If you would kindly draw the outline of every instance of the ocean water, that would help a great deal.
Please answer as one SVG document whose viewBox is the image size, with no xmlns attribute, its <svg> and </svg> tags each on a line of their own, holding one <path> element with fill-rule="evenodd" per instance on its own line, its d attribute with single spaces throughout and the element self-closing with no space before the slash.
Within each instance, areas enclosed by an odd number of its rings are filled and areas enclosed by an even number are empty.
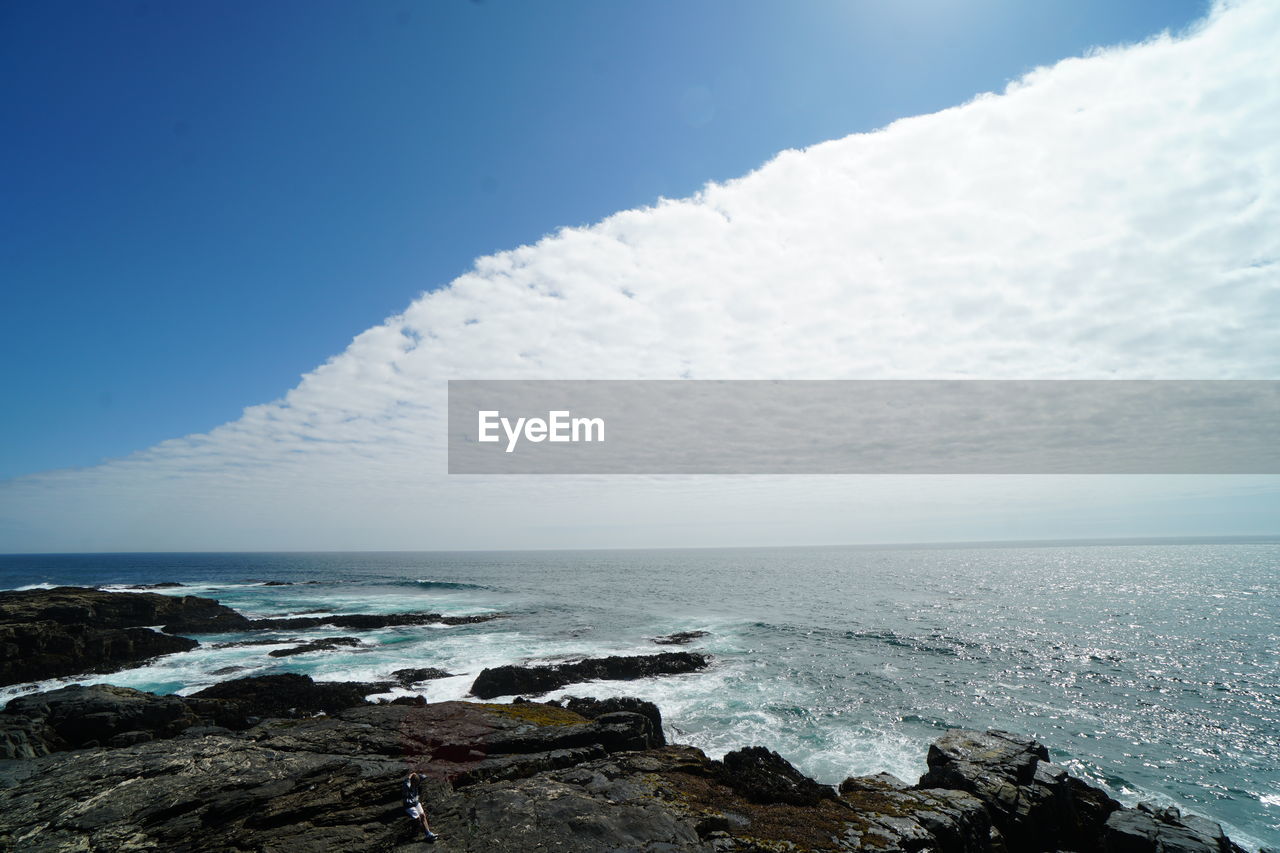
<svg viewBox="0 0 1280 853">
<path fill-rule="evenodd" d="M 268 657 L 272 645 L 231 645 L 247 635 L 200 636 L 201 649 L 124 672 L 0 688 L 0 699 L 77 680 L 111 682 L 155 691 L 187 693 L 228 677 L 282 671 L 307 673 L 318 679 L 376 680 L 403 666 L 433 666 L 456 675 L 395 693 L 423 693 L 433 701 L 462 697 L 484 666 L 589 655 L 654 653 L 653 637 L 685 629 L 710 632 L 686 648 L 712 653 L 715 664 L 702 674 L 577 685 L 551 695 L 641 695 L 660 704 L 671 736 L 717 756 L 748 743 L 769 746 L 824 783 L 884 769 L 913 782 L 923 770 L 927 745 L 949 727 L 998 727 L 1035 736 L 1048 745 L 1055 759 L 1131 804 L 1142 798 L 1210 816 L 1246 845 L 1280 844 L 1280 541 L 1149 544 L 1073 543 L 1041 546 L 733 549 L 567 552 L 171 554 L 0 556 L 0 587 L 45 584 L 118 585 L 178 580 L 188 586 L 171 592 L 211 596 L 249 615 L 437 611 L 448 614 L 503 613 L 504 618 L 476 625 L 357 632 L 328 629 L 273 634 L 283 647 L 323 636 L 358 635 L 361 646 L 280 658 Z"/>
</svg>

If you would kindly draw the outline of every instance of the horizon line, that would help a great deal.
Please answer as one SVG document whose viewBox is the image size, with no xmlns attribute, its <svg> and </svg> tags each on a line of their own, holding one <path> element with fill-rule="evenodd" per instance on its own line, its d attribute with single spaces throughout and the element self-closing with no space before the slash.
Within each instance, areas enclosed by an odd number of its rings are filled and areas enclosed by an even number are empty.
<svg viewBox="0 0 1280 853">
<path fill-rule="evenodd" d="M 755 545 L 721 545 L 582 547 L 411 549 L 342 549 L 308 550 L 299 549 L 170 551 L 162 550 L 122 551 L 61 551 L 0 553 L 0 558 L 25 557 L 121 555 L 296 554 L 469 554 L 500 553 L 672 551 L 727 550 L 834 549 L 875 549 L 1015 547 L 1049 547 L 1071 545 L 1220 544 L 1280 544 L 1280 533 L 1256 534 L 1209 534 L 1182 536 L 1150 536 L 1047 538 L 993 540 L 938 540 L 934 541 Z"/>
</svg>

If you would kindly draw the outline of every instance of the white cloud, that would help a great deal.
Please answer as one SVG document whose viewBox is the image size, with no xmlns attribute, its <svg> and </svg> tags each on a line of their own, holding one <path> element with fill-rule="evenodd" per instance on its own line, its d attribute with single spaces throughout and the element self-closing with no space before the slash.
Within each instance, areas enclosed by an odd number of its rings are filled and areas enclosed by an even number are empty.
<svg viewBox="0 0 1280 853">
<path fill-rule="evenodd" d="M 660 203 L 477 261 L 473 271 L 370 330 L 273 404 L 251 407 L 235 422 L 93 468 L 23 477 L 0 485 L 0 550 L 105 548 L 464 547 L 988 537 L 1025 523 L 1029 535 L 1051 535 L 1053 519 L 1088 507 L 1147 506 L 1146 524 L 1159 524 L 1158 494 L 1205 500 L 1205 481 L 1139 480 L 1105 488 L 1070 480 L 933 481 L 928 496 L 917 479 L 450 480 L 444 473 L 444 380 L 471 378 L 1280 378 L 1280 27 L 1280 4 L 1242 1 L 1218 6 L 1204 25 L 1185 38 L 1163 37 L 1038 69 L 1000 95 L 780 156 L 745 178 L 708 187 L 694 198 Z M 1211 494 L 1254 490 L 1275 506 L 1275 481 L 1221 481 Z"/>
</svg>

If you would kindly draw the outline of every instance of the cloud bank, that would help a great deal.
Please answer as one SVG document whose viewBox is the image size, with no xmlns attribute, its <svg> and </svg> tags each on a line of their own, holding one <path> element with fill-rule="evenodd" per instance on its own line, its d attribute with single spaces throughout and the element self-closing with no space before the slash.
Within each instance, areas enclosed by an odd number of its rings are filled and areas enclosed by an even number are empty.
<svg viewBox="0 0 1280 853">
<path fill-rule="evenodd" d="M 1003 535 L 1106 535 L 1107 508 L 1142 505 L 1151 518 L 1171 519 L 1219 497 L 1223 507 L 1278 507 L 1275 479 L 1123 481 L 879 478 L 704 478 L 458 479 L 445 475 L 446 379 L 1280 378 L 1280 43 L 1280 4 L 1257 1 L 1219 4 L 1194 32 L 1066 60 L 958 107 L 779 156 L 755 172 L 681 200 L 666 200 L 476 261 L 472 271 L 366 332 L 274 403 L 247 408 L 240 420 L 92 468 L 44 473 L 0 483 L 0 550 L 316 548 L 457 548 L 993 538 Z"/>
</svg>

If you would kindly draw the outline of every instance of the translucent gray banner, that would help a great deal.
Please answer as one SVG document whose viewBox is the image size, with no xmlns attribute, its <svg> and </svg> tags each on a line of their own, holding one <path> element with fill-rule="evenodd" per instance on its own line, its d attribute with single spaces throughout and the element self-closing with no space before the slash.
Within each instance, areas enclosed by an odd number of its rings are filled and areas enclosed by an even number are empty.
<svg viewBox="0 0 1280 853">
<path fill-rule="evenodd" d="M 1158 381 L 932 380 L 703 381 L 575 380 L 515 381 L 453 380 L 449 382 L 449 473 L 459 474 L 1280 474 L 1280 382 L 1255 380 Z"/>
</svg>

